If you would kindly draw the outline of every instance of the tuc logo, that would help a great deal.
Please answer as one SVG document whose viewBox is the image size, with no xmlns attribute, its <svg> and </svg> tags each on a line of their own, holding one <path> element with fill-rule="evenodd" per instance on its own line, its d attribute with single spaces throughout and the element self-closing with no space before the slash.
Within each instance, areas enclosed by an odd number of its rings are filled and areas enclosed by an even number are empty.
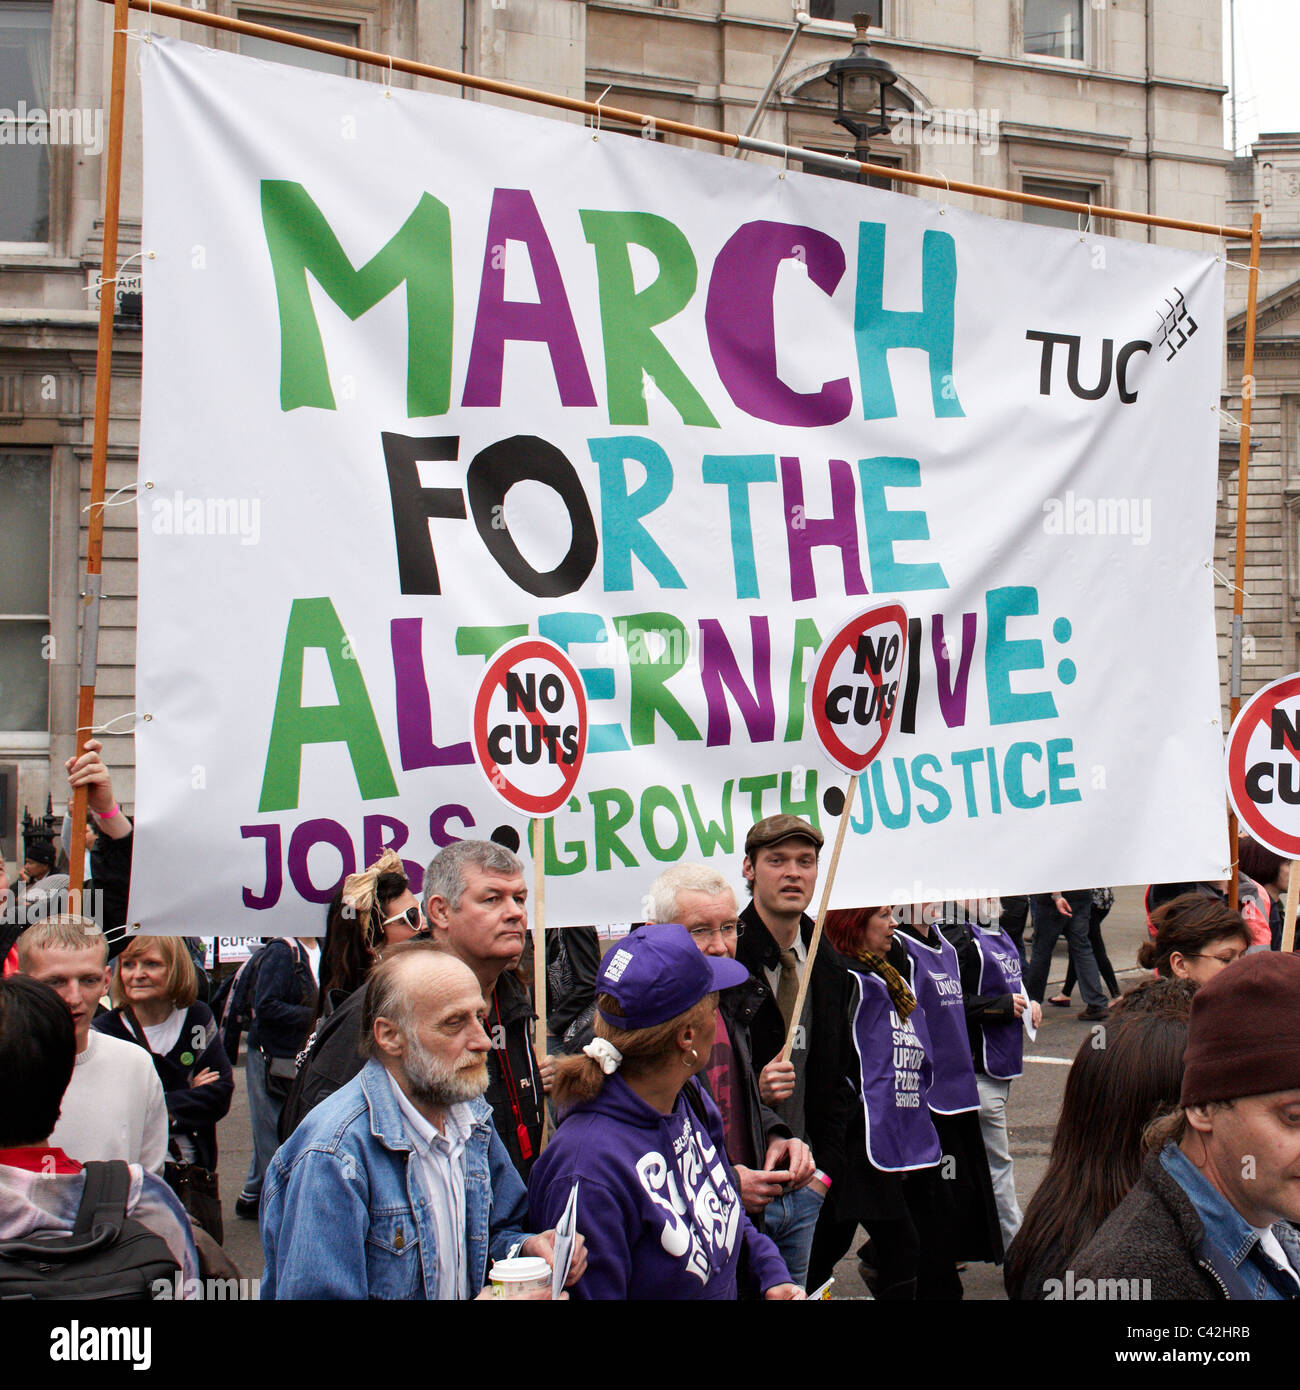
<svg viewBox="0 0 1300 1390">
<path fill-rule="evenodd" d="M 1226 753 L 1228 793 L 1238 818 L 1253 838 L 1287 858 L 1300 857 L 1300 674 L 1293 674 L 1265 686 L 1244 705 L 1230 731 Z"/>
<path fill-rule="evenodd" d="M 586 747 L 587 717 L 585 694 L 577 671 L 559 646 L 541 639 L 525 637 L 504 647 L 487 667 L 474 704 L 472 742 L 475 756 L 494 789 L 513 809 L 540 816 L 551 815 L 565 802 L 577 781 Z"/>
</svg>

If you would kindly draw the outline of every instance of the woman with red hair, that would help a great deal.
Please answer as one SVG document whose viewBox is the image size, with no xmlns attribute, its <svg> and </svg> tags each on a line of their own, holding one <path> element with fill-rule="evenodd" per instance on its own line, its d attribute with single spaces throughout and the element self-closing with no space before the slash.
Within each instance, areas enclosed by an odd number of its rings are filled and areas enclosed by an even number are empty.
<svg viewBox="0 0 1300 1390">
<path fill-rule="evenodd" d="M 911 967 L 907 950 L 896 937 L 892 907 L 877 906 L 828 913 L 824 932 L 856 983 L 858 1003 L 852 1025 L 862 1069 L 858 1083 L 860 1106 L 846 1133 L 844 1171 L 831 1189 L 814 1237 L 809 1276 L 810 1287 L 822 1282 L 851 1245 L 859 1223 L 869 1232 L 870 1244 L 862 1250 L 876 1297 L 883 1301 L 962 1296 L 953 1261 L 947 1255 L 941 1227 L 948 1213 L 938 1174 L 942 1148 L 926 1102 L 933 1078 L 928 1029 L 909 982 Z"/>
</svg>

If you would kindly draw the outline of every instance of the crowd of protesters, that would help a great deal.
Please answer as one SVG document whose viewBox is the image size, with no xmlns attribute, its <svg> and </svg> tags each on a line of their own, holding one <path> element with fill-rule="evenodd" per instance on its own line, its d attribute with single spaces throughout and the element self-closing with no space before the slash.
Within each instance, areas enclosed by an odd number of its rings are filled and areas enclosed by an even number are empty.
<svg viewBox="0 0 1300 1390">
<path fill-rule="evenodd" d="M 1243 841 L 1239 912 L 1221 883 L 1153 885 L 1147 895 L 1150 935 L 1137 960 L 1155 975 L 1122 997 L 1100 933 L 1110 891 L 1073 888 L 1032 898 L 871 906 L 829 914 L 817 943 L 809 911 L 821 872 L 822 832 L 794 814 L 768 816 L 748 829 L 741 865 L 748 903 L 713 866 L 680 862 L 647 885 L 645 922 L 602 949 L 594 927 L 548 933 L 548 1048 L 538 1055 L 532 999 L 519 966 L 529 937 L 525 866 L 501 844 L 461 840 L 440 851 L 416 885 L 392 850 L 343 882 L 328 910 L 324 939 L 271 940 L 215 989 L 184 937 L 129 937 L 122 929 L 132 833 L 94 741 L 68 766 L 70 787 L 85 786 L 96 838 L 89 860 L 100 920 L 60 910 L 57 851 L 40 843 L 26 848 L 19 897 L 0 879 L 0 1293 L 41 1280 L 41 1245 L 80 1228 L 83 1208 L 117 1170 L 124 1217 L 150 1234 L 149 1259 L 174 1268 L 179 1297 L 234 1269 L 223 1254 L 217 1126 L 230 1109 L 242 1044 L 253 1157 L 235 1202 L 236 1216 L 260 1223 L 263 1298 L 491 1298 L 533 1268 L 532 1297 L 551 1297 L 550 1268 L 566 1252 L 565 1296 L 577 1299 L 801 1299 L 821 1291 L 849 1250 L 879 1301 L 961 1299 L 967 1262 L 1002 1263 L 1010 1298 L 1053 1301 L 1129 1280 L 1133 1297 L 1262 1300 L 1300 1298 L 1300 959 L 1278 951 L 1288 864 Z M 1046 1173 L 1022 1217 L 1008 1135 L 1008 1098 L 1040 1016 L 1054 944 L 1066 936 L 1072 975 L 1052 1004 L 1067 1004 L 1076 977 L 1091 1028 L 1070 1069 Z"/>
</svg>

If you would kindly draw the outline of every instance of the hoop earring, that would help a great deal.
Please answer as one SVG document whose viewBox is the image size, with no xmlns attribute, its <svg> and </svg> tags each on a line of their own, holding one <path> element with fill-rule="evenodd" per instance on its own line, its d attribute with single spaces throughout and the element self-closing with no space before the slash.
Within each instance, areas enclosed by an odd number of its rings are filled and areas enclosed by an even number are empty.
<svg viewBox="0 0 1300 1390">
<path fill-rule="evenodd" d="M 682 1053 L 682 1059 L 683 1065 L 687 1067 L 691 1067 L 698 1064 L 698 1055 L 695 1049 L 691 1048 L 688 1053 Z"/>
</svg>

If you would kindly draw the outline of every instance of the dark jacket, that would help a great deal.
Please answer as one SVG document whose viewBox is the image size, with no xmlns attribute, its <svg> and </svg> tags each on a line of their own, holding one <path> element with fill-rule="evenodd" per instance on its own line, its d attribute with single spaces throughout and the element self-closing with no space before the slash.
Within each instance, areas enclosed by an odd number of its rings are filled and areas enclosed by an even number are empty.
<svg viewBox="0 0 1300 1390">
<path fill-rule="evenodd" d="M 961 910 L 950 911 L 945 919 L 936 923 L 937 928 L 956 950 L 959 962 L 968 1036 L 976 1073 L 984 1073 L 981 1032 L 987 1025 L 1004 1025 L 1015 1022 L 1014 997 L 1011 993 L 984 996 L 978 993 L 982 968 L 982 958 L 974 937 L 974 929 Z"/>
<path fill-rule="evenodd" d="M 1140 1296 L 1160 1300 L 1207 1300 L 1252 1297 L 1230 1261 L 1205 1240 L 1204 1227 L 1191 1202 L 1176 1179 L 1165 1170 L 1158 1155 L 1148 1155 L 1138 1181 L 1089 1242 L 1071 1262 L 1076 1288 L 1079 1280 L 1150 1280 L 1149 1292 L 1139 1283 Z"/>
<path fill-rule="evenodd" d="M 732 1046 L 737 1070 L 744 1079 L 744 1089 L 740 1097 L 743 1114 L 738 1118 L 747 1135 L 756 1166 L 761 1168 L 768 1145 L 775 1139 L 793 1137 L 790 1127 L 762 1101 L 758 1085 L 758 1068 L 754 1065 L 749 1026 L 758 1009 L 771 992 L 765 981 L 751 977 L 747 982 L 720 992 L 719 1005 Z M 704 1090 L 709 1090 L 706 1074 L 702 1073 L 697 1077 Z M 762 1215 L 750 1218 L 762 1229 Z"/>
<path fill-rule="evenodd" d="M 833 1178 L 827 1202 L 835 1207 L 835 1220 L 851 1216 L 851 1207 L 840 1208 L 835 1187 L 845 1168 L 846 1131 L 857 1109 L 856 1057 L 851 1024 L 857 995 L 843 959 L 823 938 L 811 967 L 808 1052 L 804 1102 L 805 1134 L 797 1136 L 809 1143 L 819 1167 Z M 745 928 L 737 944 L 737 958 L 763 986 L 763 997 L 756 999 L 747 1030 L 755 1075 L 783 1049 L 786 1031 L 780 1011 L 763 972 L 779 965 L 780 949 L 751 902 L 739 916 Z M 800 928 L 805 945 L 810 941 L 814 923 L 805 913 Z"/>
<path fill-rule="evenodd" d="M 248 1046 L 260 1048 L 268 1057 L 292 1058 L 303 1048 L 315 1019 L 316 989 L 304 949 L 291 939 L 277 938 L 268 943 L 257 966 Z"/>
<path fill-rule="evenodd" d="M 534 1017 L 528 993 L 509 971 L 500 977 L 490 1003 L 486 1027 L 494 1045 L 488 1056 L 489 1085 L 485 1098 L 492 1107 L 496 1130 L 516 1169 L 525 1181 L 540 1147 L 543 1096 L 530 1038 L 530 1025 Z M 279 1135 L 282 1143 L 313 1108 L 352 1079 L 365 1065 L 358 1052 L 365 985 L 351 994 L 321 1025 L 296 1077 L 281 1116 Z M 526 1139 L 521 1139 L 519 1127 L 522 1122 Z"/>
<path fill-rule="evenodd" d="M 361 1029 L 361 1013 L 366 991 L 364 984 L 348 995 L 320 1024 L 305 1058 L 299 1068 L 281 1112 L 278 1135 L 281 1142 L 285 1142 L 307 1114 L 361 1071 L 365 1063 L 358 1052 Z"/>
<path fill-rule="evenodd" d="M 85 886 L 94 893 L 102 894 L 102 918 L 97 918 L 108 939 L 110 961 L 125 947 L 128 937 L 119 930 L 126 922 L 134 838 L 133 834 L 113 840 L 103 834 L 99 835 L 94 849 L 90 852 L 91 878 Z M 89 902 L 94 903 L 98 900 L 92 895 Z"/>
<path fill-rule="evenodd" d="M 164 1092 L 169 1119 L 169 1135 L 184 1135 L 194 1143 L 196 1163 L 215 1172 L 218 1160 L 216 1124 L 228 1114 L 234 1091 L 234 1077 L 208 1005 L 196 1001 L 188 1010 L 175 1045 L 165 1055 L 153 1051 L 131 1025 L 121 1008 L 97 1017 L 91 1025 L 96 1031 L 144 1047 L 151 1055 Z M 219 1073 L 220 1079 L 200 1087 L 191 1087 L 190 1080 L 196 1073 L 209 1069 Z"/>
<path fill-rule="evenodd" d="M 544 1117 L 544 1098 L 531 1037 L 535 1015 L 529 993 L 510 970 L 501 975 L 489 1001 L 487 1029 L 494 1045 L 489 1057 L 489 1082 L 486 1098 L 492 1109 L 497 1131 L 522 1179 L 527 1183 L 533 1162 L 539 1153 Z"/>
<path fill-rule="evenodd" d="M 550 930 L 546 936 L 547 998 L 549 1009 L 547 1024 L 548 1032 L 559 1041 L 562 1052 L 577 1052 L 591 1038 L 590 1027 L 595 997 L 595 983 L 601 956 L 599 937 L 594 926 Z"/>
</svg>

